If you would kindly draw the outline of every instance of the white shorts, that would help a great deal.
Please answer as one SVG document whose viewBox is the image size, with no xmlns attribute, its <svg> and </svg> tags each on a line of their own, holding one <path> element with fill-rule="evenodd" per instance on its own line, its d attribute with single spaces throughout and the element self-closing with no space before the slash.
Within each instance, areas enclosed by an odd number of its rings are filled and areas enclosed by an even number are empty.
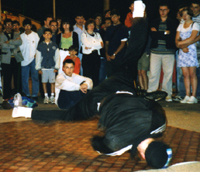
<svg viewBox="0 0 200 172">
<path fill-rule="evenodd" d="M 42 69 L 42 83 L 47 83 L 47 82 L 51 83 L 55 83 L 55 76 L 54 69 Z"/>
</svg>

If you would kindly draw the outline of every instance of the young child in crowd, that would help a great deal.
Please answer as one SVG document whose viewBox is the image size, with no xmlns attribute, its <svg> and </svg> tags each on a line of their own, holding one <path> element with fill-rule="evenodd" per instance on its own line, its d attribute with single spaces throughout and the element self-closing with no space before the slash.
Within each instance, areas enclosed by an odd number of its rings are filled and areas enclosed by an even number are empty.
<svg viewBox="0 0 200 172">
<path fill-rule="evenodd" d="M 68 56 L 64 59 L 63 63 L 66 59 L 72 59 L 74 61 L 75 65 L 74 72 L 75 74 L 79 74 L 80 73 L 81 63 L 80 59 L 76 56 L 78 52 L 78 48 L 72 45 L 72 46 L 69 47 L 69 52 L 70 56 Z"/>
<path fill-rule="evenodd" d="M 38 73 L 42 75 L 42 81 L 44 92 L 44 97 L 45 95 L 44 102 L 45 104 L 49 103 L 49 102 L 54 104 L 55 102 L 55 76 L 58 71 L 60 63 L 59 49 L 56 43 L 51 41 L 52 33 L 52 31 L 48 28 L 44 30 L 43 36 L 45 40 L 39 44 L 37 49 L 36 56 L 36 70 L 38 70 Z M 50 99 L 48 96 L 47 89 L 46 85 L 48 81 L 49 82 L 51 86 L 51 95 Z"/>
</svg>

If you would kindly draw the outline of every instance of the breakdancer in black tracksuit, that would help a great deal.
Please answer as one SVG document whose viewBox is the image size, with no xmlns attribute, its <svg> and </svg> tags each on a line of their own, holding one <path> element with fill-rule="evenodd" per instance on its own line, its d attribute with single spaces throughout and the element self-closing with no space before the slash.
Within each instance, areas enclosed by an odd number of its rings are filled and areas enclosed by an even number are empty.
<svg viewBox="0 0 200 172">
<path fill-rule="evenodd" d="M 129 42 L 129 46 L 123 60 L 121 67 L 116 71 L 115 75 L 107 79 L 88 93 L 83 99 L 74 106 L 68 110 L 42 111 L 44 110 L 33 110 L 29 108 L 18 107 L 13 109 L 13 117 L 22 117 L 20 116 L 30 117 L 36 120 L 59 120 L 72 121 L 88 119 L 96 115 L 100 115 L 99 128 L 106 132 L 104 137 L 95 136 L 92 140 L 92 145 L 95 150 L 110 155 L 119 155 L 128 150 L 131 150 L 131 155 L 134 156 L 137 150 L 138 150 L 142 157 L 147 160 L 148 164 L 156 168 L 166 167 L 171 159 L 171 149 L 161 142 L 156 142 L 153 138 L 161 135 L 161 133 L 165 130 L 166 124 L 166 119 L 164 113 L 158 109 L 159 105 L 152 101 L 142 98 L 137 98 L 133 83 L 134 73 L 133 74 L 134 69 L 137 65 L 137 62 L 143 52 L 145 46 L 147 35 L 147 31 L 148 27 L 145 18 L 135 18 L 131 31 L 131 36 Z"/>
</svg>

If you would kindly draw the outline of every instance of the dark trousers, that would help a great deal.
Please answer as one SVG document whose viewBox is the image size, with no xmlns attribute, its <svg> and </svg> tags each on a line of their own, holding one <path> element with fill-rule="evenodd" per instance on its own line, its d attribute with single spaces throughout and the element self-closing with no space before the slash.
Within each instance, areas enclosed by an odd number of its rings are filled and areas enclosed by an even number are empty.
<svg viewBox="0 0 200 172">
<path fill-rule="evenodd" d="M 60 90 L 60 91 L 57 103 L 59 108 L 62 109 L 67 109 L 73 106 L 83 98 L 86 94 L 82 93 L 82 91 L 70 91 Z"/>
<path fill-rule="evenodd" d="M 93 85 L 94 87 L 98 85 L 99 81 L 99 77 L 100 61 L 100 56 L 99 56 L 97 51 L 94 51 L 90 54 L 83 54 L 82 62 L 83 72 L 83 76 L 85 76 L 91 78 L 93 81 Z"/>
<path fill-rule="evenodd" d="M 17 94 L 15 93 L 20 92 L 21 88 L 21 75 L 20 71 L 21 67 L 20 68 L 21 64 L 19 62 L 18 64 L 15 58 L 11 58 L 11 60 L 10 64 L 6 64 L 2 63 L 2 67 L 3 81 L 3 97 L 4 99 L 8 99 L 12 97 L 14 95 L 11 95 L 11 84 L 12 76 L 13 74 L 14 82 L 14 94 Z"/>
<path fill-rule="evenodd" d="M 99 77 L 99 83 L 100 83 L 106 79 L 106 59 L 104 58 L 102 59 L 100 59 L 100 64 Z"/>
</svg>

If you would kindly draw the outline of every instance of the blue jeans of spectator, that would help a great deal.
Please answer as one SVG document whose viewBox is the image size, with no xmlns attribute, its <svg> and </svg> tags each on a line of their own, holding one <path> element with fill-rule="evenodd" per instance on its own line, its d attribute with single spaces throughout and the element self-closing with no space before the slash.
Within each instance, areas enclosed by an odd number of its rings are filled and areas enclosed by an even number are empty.
<svg viewBox="0 0 200 172">
<path fill-rule="evenodd" d="M 100 64 L 99 77 L 99 83 L 101 83 L 105 78 L 106 80 L 106 59 L 102 57 L 100 59 Z"/>
<path fill-rule="evenodd" d="M 177 96 L 184 97 L 185 97 L 186 94 L 184 82 L 184 78 L 182 73 L 182 69 L 181 68 L 177 66 L 178 62 L 178 49 L 176 52 L 176 72 L 177 86 L 178 92 Z"/>
<path fill-rule="evenodd" d="M 57 102 L 58 107 L 61 109 L 67 109 L 73 106 L 81 100 L 86 94 L 82 93 L 82 91 L 78 90 L 80 91 L 72 91 L 60 90 L 59 96 Z"/>
<path fill-rule="evenodd" d="M 178 90 L 178 94 L 176 95 L 183 97 L 185 97 L 186 93 L 184 82 L 184 78 L 182 73 L 182 69 L 179 67 L 177 67 L 177 77 L 179 84 L 177 86 Z"/>
<path fill-rule="evenodd" d="M 35 68 L 35 58 L 31 63 L 26 66 L 21 66 L 22 78 L 22 91 L 27 95 L 25 96 L 30 96 L 29 87 L 29 74 L 31 71 L 32 87 L 32 97 L 37 97 L 38 95 L 39 89 L 39 85 L 38 72 Z"/>
</svg>

